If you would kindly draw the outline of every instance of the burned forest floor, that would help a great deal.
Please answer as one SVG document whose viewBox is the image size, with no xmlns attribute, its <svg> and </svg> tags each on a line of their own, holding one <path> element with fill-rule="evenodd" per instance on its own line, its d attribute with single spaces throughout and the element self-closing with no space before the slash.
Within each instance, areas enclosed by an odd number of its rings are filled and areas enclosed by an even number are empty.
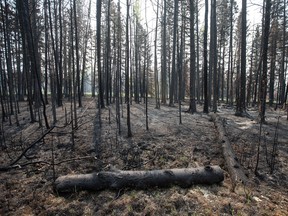
<svg viewBox="0 0 288 216">
<path fill-rule="evenodd" d="M 30 123 L 27 102 L 21 102 L 18 117 L 20 126 L 16 126 L 14 117 L 12 116 L 12 126 L 7 121 L 1 125 L 0 167 L 6 167 L 18 158 L 12 169 L 0 172 L 0 215 L 288 215 L 288 124 L 286 113 L 282 110 L 275 110 L 267 107 L 267 124 L 262 125 L 260 134 L 260 126 L 257 122 L 257 108 L 248 108 L 248 113 L 256 119 L 236 117 L 234 108 L 219 104 L 218 115 L 223 117 L 226 130 L 236 155 L 249 179 L 253 183 L 248 187 L 236 186 L 235 191 L 231 191 L 231 180 L 225 166 L 221 145 L 218 139 L 218 132 L 210 116 L 202 113 L 203 108 L 200 104 L 197 108 L 199 112 L 193 115 L 184 111 L 188 110 L 188 104 L 183 103 L 181 115 L 183 124 L 179 124 L 179 116 L 178 103 L 175 107 L 163 106 L 159 109 L 155 109 L 155 101 L 151 99 L 148 106 L 148 131 L 146 127 L 145 103 L 131 105 L 131 116 L 132 138 L 127 138 L 126 113 L 126 104 L 121 109 L 120 128 L 121 132 L 119 136 L 116 120 L 115 104 L 101 110 L 101 126 L 99 120 L 99 111 L 93 98 L 85 97 L 83 103 L 83 108 L 77 108 L 77 128 L 72 129 L 70 106 L 70 102 L 66 101 L 62 107 L 57 108 L 57 122 L 52 130 L 48 133 L 44 127 L 39 127 L 38 122 Z M 176 168 L 198 167 L 208 165 L 218 165 L 225 170 L 225 179 L 221 184 L 209 186 L 203 185 L 195 185 L 188 188 L 182 188 L 175 186 L 168 188 L 150 188 L 146 190 L 125 189 L 118 191 L 75 191 L 69 194 L 59 194 L 53 190 L 53 181 L 60 176 L 70 174 L 81 174 L 113 169 L 130 170 L 146 170 Z M 254 173 L 259 141 L 260 143 L 259 165 L 258 169 L 260 176 L 256 177 Z M 51 105 L 47 105 L 48 119 L 52 121 Z M 44 138 L 35 143 L 35 141 L 45 134 Z M 19 157 L 26 148 L 26 153 Z"/>
</svg>

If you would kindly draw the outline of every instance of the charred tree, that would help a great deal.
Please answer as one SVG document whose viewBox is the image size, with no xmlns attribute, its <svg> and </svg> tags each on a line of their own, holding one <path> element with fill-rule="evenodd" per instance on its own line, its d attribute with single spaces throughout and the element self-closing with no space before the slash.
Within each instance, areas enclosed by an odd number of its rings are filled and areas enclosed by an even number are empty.
<svg viewBox="0 0 288 216">
<path fill-rule="evenodd" d="M 241 33 L 241 67 L 240 82 L 239 97 L 237 101 L 236 107 L 236 111 L 235 115 L 240 116 L 245 116 L 246 114 L 246 67 L 246 46 L 247 26 L 247 18 L 246 20 L 247 14 L 247 4 L 246 0 L 242 0 L 242 10 Z"/>
<path fill-rule="evenodd" d="M 97 0 L 97 59 L 98 77 L 98 86 L 100 107 L 103 108 L 105 108 L 104 99 L 103 84 L 101 68 L 101 5 L 102 1 L 101 0 Z"/>
<path fill-rule="evenodd" d="M 190 95 L 189 112 L 194 113 L 196 112 L 196 100 L 195 96 L 196 96 L 195 92 L 196 76 L 195 54 L 195 22 L 194 24 L 195 16 L 195 0 L 190 0 Z"/>
<path fill-rule="evenodd" d="M 131 125 L 130 116 L 130 95 L 129 76 L 130 66 L 129 62 L 130 60 L 129 37 L 129 12 L 130 4 L 129 0 L 127 0 L 127 5 L 126 30 L 126 62 L 125 81 L 125 86 L 126 86 L 125 90 L 125 94 L 127 106 L 127 121 L 128 137 L 132 137 Z"/>
<path fill-rule="evenodd" d="M 261 90 L 259 93 L 260 104 L 259 105 L 259 121 L 264 124 L 265 120 L 266 100 L 267 90 L 267 73 L 268 67 L 267 69 L 268 61 L 268 46 L 269 42 L 270 22 L 271 4 L 271 0 L 267 0 L 266 4 L 265 17 L 264 33 L 263 44 L 263 70 L 261 80 Z"/>
<path fill-rule="evenodd" d="M 175 0 L 174 9 L 174 18 L 173 35 L 173 43 L 172 60 L 172 71 L 170 83 L 169 103 L 169 106 L 174 106 L 174 96 L 175 92 L 176 76 L 176 45 L 177 39 L 178 21 L 178 0 Z"/>
<path fill-rule="evenodd" d="M 167 187 L 175 185 L 186 188 L 196 184 L 208 184 L 208 185 L 220 183 L 224 180 L 224 171 L 218 166 L 205 166 L 207 167 L 194 168 L 176 169 L 141 171 L 124 171 L 120 170 L 110 171 L 102 171 L 98 173 L 62 176 L 56 179 L 55 183 L 55 187 L 58 192 L 72 192 L 79 189 L 86 190 L 92 190 L 97 191 L 106 189 L 119 190 L 124 188 L 145 189 L 153 187 Z"/>
<path fill-rule="evenodd" d="M 203 112 L 205 113 L 209 113 L 208 106 L 209 105 L 208 102 L 209 98 L 208 97 L 208 70 L 207 53 L 208 55 L 207 47 L 207 43 L 208 25 L 208 0 L 205 0 L 205 18 L 204 35 L 204 47 L 203 58 L 204 60 L 203 64 L 204 74 L 204 105 Z"/>
</svg>

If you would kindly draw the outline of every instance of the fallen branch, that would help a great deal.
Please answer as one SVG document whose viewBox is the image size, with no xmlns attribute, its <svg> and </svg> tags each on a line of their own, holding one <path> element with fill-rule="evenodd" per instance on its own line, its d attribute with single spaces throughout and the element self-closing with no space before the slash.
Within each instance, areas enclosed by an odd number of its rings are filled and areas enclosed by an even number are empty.
<svg viewBox="0 0 288 216">
<path fill-rule="evenodd" d="M 27 151 L 33 147 L 39 142 L 48 134 L 54 129 L 54 126 L 53 126 L 48 130 L 40 137 L 27 147 L 16 159 L 7 166 L 4 167 L 0 167 L 0 171 L 7 171 L 14 168 L 16 167 L 14 166 L 27 152 Z M 15 166 L 18 167 L 18 166 L 19 165 Z"/>
<path fill-rule="evenodd" d="M 97 191 L 107 189 L 117 190 L 125 188 L 144 189 L 154 187 L 168 187 L 172 185 L 177 185 L 181 187 L 188 187 L 195 184 L 209 184 L 209 185 L 222 182 L 224 179 L 224 171 L 218 166 L 205 166 L 207 167 L 176 169 L 157 170 L 145 171 L 124 171 L 120 170 L 108 171 L 102 171 L 98 173 L 72 175 L 62 176 L 56 179 L 55 184 L 55 189 L 59 192 L 71 192 L 77 190 L 92 190 Z"/>
<path fill-rule="evenodd" d="M 93 159 L 97 160 L 97 158 L 93 156 L 83 156 L 85 157 L 80 157 L 74 158 L 63 160 L 53 164 L 47 161 L 34 161 L 21 164 L 17 164 L 10 166 L 4 167 L 0 167 L 0 171 L 8 171 L 12 169 L 15 169 L 24 167 L 29 165 L 42 164 L 52 165 L 57 166 L 63 163 L 72 162 L 80 160 L 89 159 Z"/>
<path fill-rule="evenodd" d="M 239 162 L 238 163 L 238 158 L 236 157 L 226 133 L 226 132 L 222 118 L 215 114 L 210 114 L 214 122 L 215 126 L 217 129 L 219 135 L 219 139 L 222 144 L 222 148 L 223 154 L 228 172 L 232 181 L 232 190 L 234 191 L 235 188 L 238 183 L 241 183 L 246 184 L 248 180 Z"/>
</svg>

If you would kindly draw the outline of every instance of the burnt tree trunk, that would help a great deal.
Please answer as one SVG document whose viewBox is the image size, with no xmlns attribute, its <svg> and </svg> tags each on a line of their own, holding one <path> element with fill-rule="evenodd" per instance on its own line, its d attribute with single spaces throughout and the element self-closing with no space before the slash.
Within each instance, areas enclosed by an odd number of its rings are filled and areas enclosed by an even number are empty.
<svg viewBox="0 0 288 216">
<path fill-rule="evenodd" d="M 161 170 L 141 171 L 124 171 L 120 170 L 112 171 L 102 171 L 98 173 L 85 174 L 73 175 L 62 176 L 56 179 L 55 183 L 55 187 L 58 192 L 69 192 L 80 189 L 97 191 L 107 189 L 112 189 L 117 190 L 128 187 L 138 189 L 144 189 L 154 187 L 168 187 L 172 185 L 178 185 L 181 187 L 188 187 L 194 184 L 207 184 L 209 185 L 222 182 L 224 179 L 224 173 L 222 169 L 218 166 L 208 166 L 204 167 L 196 168 L 172 169 Z"/>
<path fill-rule="evenodd" d="M 211 116 L 217 129 L 219 136 L 219 140 L 222 144 L 222 148 L 223 154 L 225 161 L 227 170 L 230 176 L 232 183 L 232 190 L 234 191 L 235 188 L 238 183 L 241 183 L 246 184 L 248 180 L 239 162 L 238 163 L 238 158 L 236 157 L 228 137 L 227 136 L 225 128 L 223 123 L 223 119 L 217 115 L 215 114 L 211 114 Z"/>
</svg>

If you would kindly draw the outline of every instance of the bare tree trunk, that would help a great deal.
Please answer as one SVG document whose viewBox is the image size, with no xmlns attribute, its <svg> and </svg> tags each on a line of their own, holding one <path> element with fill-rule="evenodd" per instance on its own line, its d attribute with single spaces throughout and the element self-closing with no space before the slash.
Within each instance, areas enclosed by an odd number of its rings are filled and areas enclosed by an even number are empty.
<svg viewBox="0 0 288 216">
<path fill-rule="evenodd" d="M 59 106 L 63 106 L 63 27 L 62 22 L 63 24 L 62 17 L 62 9 L 63 11 L 62 5 L 62 1 L 59 1 L 59 29 L 60 33 L 59 48 L 59 53 L 58 51 L 59 59 L 59 70 L 58 77 L 59 81 L 57 83 L 57 105 Z"/>
<path fill-rule="evenodd" d="M 176 74 L 176 42 L 177 38 L 178 20 L 178 1 L 180 0 L 175 0 L 174 9 L 174 17 L 173 41 L 172 66 L 172 74 L 170 84 L 170 92 L 169 96 L 170 98 L 169 102 L 169 106 L 173 106 L 174 104 L 174 94 L 175 90 Z"/>
<path fill-rule="evenodd" d="M 166 95 L 167 91 L 167 46 L 166 48 L 167 42 L 167 0 L 164 0 L 164 7 L 163 28 L 162 50 L 163 66 L 162 65 L 161 82 L 161 102 L 164 104 L 166 104 L 167 94 Z"/>
<path fill-rule="evenodd" d="M 103 85 L 101 67 L 101 5 L 102 1 L 101 0 L 97 0 L 97 58 L 98 76 L 98 86 L 100 102 L 100 106 L 101 108 L 105 108 L 104 99 Z"/>
<path fill-rule="evenodd" d="M 154 71 L 155 93 L 156 105 L 156 109 L 160 109 L 160 105 L 159 90 L 158 74 L 157 51 L 157 44 L 158 22 L 159 4 L 159 0 L 157 0 L 157 4 L 156 21 L 155 33 L 154 48 Z"/>
<path fill-rule="evenodd" d="M 48 11 L 47 13 L 48 4 L 47 0 L 45 0 L 44 3 L 44 19 L 45 37 L 45 54 L 44 61 L 45 65 L 44 70 L 45 70 L 44 75 L 44 94 L 45 102 L 46 104 L 50 103 L 48 101 L 48 61 L 49 39 L 49 34 L 48 17 Z"/>
<path fill-rule="evenodd" d="M 233 83 L 233 46 L 233 14 L 234 0 L 230 0 L 230 27 L 229 44 L 229 50 L 228 67 L 227 84 L 227 90 L 226 94 L 227 94 L 226 102 L 230 104 L 231 106 L 233 103 L 233 93 L 232 89 Z"/>
<path fill-rule="evenodd" d="M 56 190 L 59 192 L 72 192 L 80 189 L 97 191 L 107 189 L 117 190 L 125 188 L 146 189 L 153 187 L 168 187 L 173 185 L 177 185 L 186 188 L 196 184 L 208 184 L 208 185 L 220 183 L 224 180 L 224 171 L 218 166 L 205 166 L 207 167 L 194 168 L 176 169 L 141 171 L 121 171 L 123 170 L 110 171 L 88 174 L 62 176 L 56 179 L 55 184 Z"/>
<path fill-rule="evenodd" d="M 91 0 L 89 0 L 88 13 L 87 21 L 86 26 L 84 37 L 84 47 L 83 54 L 82 58 L 83 58 L 81 74 L 81 95 L 84 96 L 85 90 L 84 91 L 85 83 L 85 74 L 87 58 L 88 41 L 89 37 L 90 25 L 91 19 L 90 21 L 91 13 Z"/>
<path fill-rule="evenodd" d="M 268 57 L 268 46 L 269 42 L 270 22 L 270 18 L 271 4 L 271 0 L 267 0 L 266 4 L 265 19 L 264 33 L 263 48 L 263 69 L 261 81 L 261 89 L 259 97 L 260 98 L 259 111 L 259 121 L 264 124 L 265 120 L 266 100 L 267 90 L 267 73 L 268 67 L 267 69 Z"/>
<path fill-rule="evenodd" d="M 287 41 L 286 34 L 286 30 L 287 32 L 286 25 L 286 1 L 284 0 L 284 4 L 283 11 L 284 15 L 283 16 L 284 21 L 283 22 L 283 36 L 282 38 L 283 42 L 282 47 L 283 45 L 282 56 L 281 67 L 281 71 L 279 79 L 280 89 L 279 96 L 280 101 L 279 101 L 282 106 L 285 102 L 285 66 L 286 60 L 285 62 L 286 56 L 286 39 Z"/>
<path fill-rule="evenodd" d="M 110 62 L 110 54 L 111 50 L 110 37 L 111 36 L 110 31 L 110 10 L 111 0 L 108 0 L 107 16 L 106 21 L 107 19 L 107 28 L 106 45 L 106 54 L 105 69 L 106 67 L 105 80 L 106 85 L 105 87 L 105 91 L 106 105 L 109 106 L 110 102 L 109 98 L 110 92 L 110 80 L 111 72 L 110 67 L 111 69 Z"/>
<path fill-rule="evenodd" d="M 79 107 L 82 107 L 82 96 L 81 91 L 80 74 L 80 65 L 79 48 L 79 44 L 78 27 L 77 19 L 76 4 L 76 0 L 73 0 L 74 19 L 75 35 L 75 43 L 76 61 L 76 81 L 77 89 L 78 103 Z"/>
<path fill-rule="evenodd" d="M 218 56 L 217 49 L 217 29 L 216 10 L 216 0 L 212 0 L 211 3 L 211 34 L 211 48 L 210 53 L 211 58 L 210 59 L 210 63 L 213 73 L 213 112 L 217 112 L 218 92 L 219 92 L 218 87 L 219 87 L 218 84 L 217 65 L 217 54 Z"/>
<path fill-rule="evenodd" d="M 203 97 L 202 91 L 203 89 L 203 85 L 200 84 L 200 70 L 199 66 L 200 60 L 200 50 L 199 43 L 200 45 L 199 30 L 199 0 L 196 0 L 196 9 L 195 7 L 196 13 L 196 34 L 197 40 L 196 38 L 197 43 L 196 50 L 197 55 L 196 62 L 196 84 L 197 82 L 196 88 L 196 92 L 198 104 L 201 100 L 201 97 Z M 203 75 L 201 78 L 203 79 Z"/>
<path fill-rule="evenodd" d="M 118 130 L 118 133 L 121 134 L 121 123 L 120 106 L 120 100 L 121 94 L 120 96 L 121 90 L 121 68 L 121 58 L 122 60 L 121 51 L 121 32 L 122 34 L 121 27 L 121 23 L 120 0 L 118 1 L 117 14 L 118 12 L 117 16 L 118 20 L 117 19 L 118 24 L 117 29 L 117 61 L 116 80 L 116 118 Z"/>
<path fill-rule="evenodd" d="M 205 113 L 209 113 L 208 106 L 208 71 L 207 54 L 208 54 L 207 49 L 207 43 L 208 25 L 208 0 L 205 0 L 205 18 L 204 35 L 204 50 L 203 54 L 204 62 L 204 105 L 203 112 Z"/>
<path fill-rule="evenodd" d="M 274 20 L 271 31 L 272 31 L 270 36 L 271 40 L 270 57 L 271 55 L 270 68 L 270 72 L 269 91 L 269 106 L 272 106 L 274 101 L 274 91 L 275 77 L 276 65 L 277 47 L 278 35 L 277 37 L 278 31 L 276 28 L 278 27 L 278 21 Z M 276 19 L 278 18 L 273 18 Z M 274 30 L 273 28 L 274 26 Z"/>
<path fill-rule="evenodd" d="M 127 123 L 128 133 L 128 137 L 132 137 L 131 127 L 130 116 L 130 99 L 129 76 L 130 66 L 129 62 L 130 58 L 129 53 L 130 53 L 129 44 L 129 10 L 130 4 L 129 0 L 127 0 L 127 5 L 126 30 L 126 64 L 125 81 L 126 89 L 125 93 L 127 106 Z"/>
<path fill-rule="evenodd" d="M 190 95 L 189 112 L 194 113 L 196 112 L 196 101 L 195 94 L 196 74 L 195 69 L 196 71 L 195 58 L 195 29 L 194 25 L 195 25 L 194 21 L 195 11 L 195 0 L 190 0 Z"/>
<path fill-rule="evenodd" d="M 235 115 L 240 116 L 245 116 L 246 110 L 246 101 L 245 103 L 246 97 L 246 43 L 247 25 L 246 27 L 247 21 L 246 19 L 247 15 L 247 4 L 246 0 L 242 0 L 242 13 L 241 32 L 241 68 L 239 96 L 238 102 L 236 105 L 236 111 Z"/>
</svg>

